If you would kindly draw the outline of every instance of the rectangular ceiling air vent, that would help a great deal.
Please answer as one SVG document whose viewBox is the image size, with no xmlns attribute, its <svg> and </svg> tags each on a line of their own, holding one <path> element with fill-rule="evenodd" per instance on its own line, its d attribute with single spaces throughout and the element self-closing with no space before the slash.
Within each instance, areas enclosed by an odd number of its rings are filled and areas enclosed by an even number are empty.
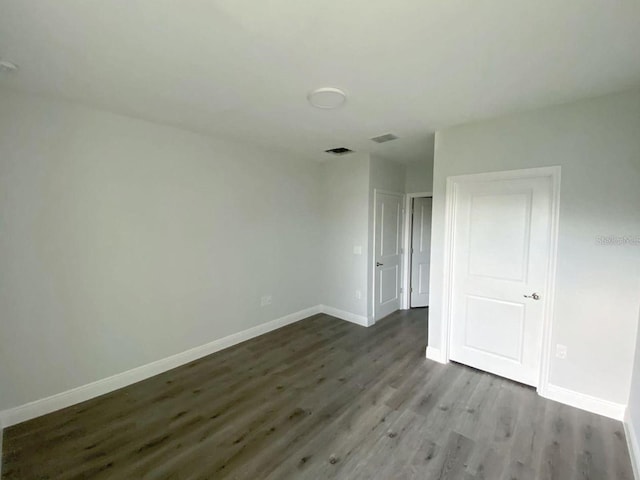
<svg viewBox="0 0 640 480">
<path fill-rule="evenodd" d="M 386 134 L 371 138 L 371 140 L 377 143 L 384 143 L 390 141 L 395 140 L 399 137 L 391 133 L 388 133 Z"/>
<path fill-rule="evenodd" d="M 329 149 L 324 152 L 329 153 L 335 155 L 343 155 L 347 154 L 352 153 L 352 150 L 348 148 L 344 147 L 336 147 L 338 148 Z"/>
</svg>

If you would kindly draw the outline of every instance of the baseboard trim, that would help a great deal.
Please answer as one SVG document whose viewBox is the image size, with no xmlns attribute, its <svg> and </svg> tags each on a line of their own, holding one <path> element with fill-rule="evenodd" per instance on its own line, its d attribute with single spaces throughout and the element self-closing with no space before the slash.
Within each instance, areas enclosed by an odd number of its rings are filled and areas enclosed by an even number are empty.
<svg viewBox="0 0 640 480">
<path fill-rule="evenodd" d="M 439 363 L 445 364 L 448 363 L 444 360 L 441 349 L 435 348 L 427 345 L 426 350 L 426 358 L 435 361 Z"/>
<path fill-rule="evenodd" d="M 548 383 L 544 388 L 539 388 L 538 392 L 542 397 L 584 410 L 593 413 L 617 420 L 623 421 L 625 415 L 626 405 L 613 402 L 574 391 Z"/>
<path fill-rule="evenodd" d="M 640 439 L 637 437 L 636 432 L 629 408 L 627 408 L 625 413 L 624 424 L 625 434 L 632 466 L 634 477 L 636 480 L 640 480 Z"/>
<path fill-rule="evenodd" d="M 251 328 L 185 351 L 85 385 L 38 400 L 16 407 L 0 411 L 0 438 L 2 435 L 2 429 L 96 397 L 154 376 L 219 351 L 322 312 L 322 305 L 317 305 Z"/>
<path fill-rule="evenodd" d="M 373 320 L 365 316 L 355 314 L 332 307 L 324 305 L 320 305 L 323 314 L 324 313 L 349 322 L 354 323 L 361 326 L 368 327 L 374 324 Z"/>
</svg>

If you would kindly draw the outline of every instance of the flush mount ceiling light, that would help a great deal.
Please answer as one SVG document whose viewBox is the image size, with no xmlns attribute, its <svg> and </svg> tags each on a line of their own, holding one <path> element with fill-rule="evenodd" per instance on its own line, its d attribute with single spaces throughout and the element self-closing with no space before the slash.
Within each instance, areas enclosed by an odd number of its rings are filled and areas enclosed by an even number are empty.
<svg viewBox="0 0 640 480">
<path fill-rule="evenodd" d="M 8 61 L 0 60 L 0 72 L 7 73 L 9 73 L 14 72 L 18 70 L 18 66 Z"/>
<path fill-rule="evenodd" d="M 345 92 L 337 88 L 329 87 L 325 87 L 314 90 L 307 95 L 307 99 L 312 106 L 322 109 L 335 109 L 341 107 L 346 101 L 346 96 Z"/>
</svg>

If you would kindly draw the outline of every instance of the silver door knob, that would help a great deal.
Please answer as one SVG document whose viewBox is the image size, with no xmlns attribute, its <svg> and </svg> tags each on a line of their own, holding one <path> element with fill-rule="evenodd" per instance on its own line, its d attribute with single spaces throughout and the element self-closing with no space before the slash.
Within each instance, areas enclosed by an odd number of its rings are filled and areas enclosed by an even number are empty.
<svg viewBox="0 0 640 480">
<path fill-rule="evenodd" d="M 534 292 L 533 294 L 529 295 L 524 295 L 524 298 L 531 298 L 535 300 L 539 300 L 540 299 L 540 295 Z"/>
<path fill-rule="evenodd" d="M 377 262 L 376 263 L 376 267 L 383 266 L 383 263 Z"/>
</svg>

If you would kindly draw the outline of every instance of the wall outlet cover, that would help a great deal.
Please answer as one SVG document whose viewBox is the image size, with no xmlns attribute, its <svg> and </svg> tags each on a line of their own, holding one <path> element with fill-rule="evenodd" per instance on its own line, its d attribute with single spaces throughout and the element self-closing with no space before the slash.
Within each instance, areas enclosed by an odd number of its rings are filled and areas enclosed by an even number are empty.
<svg viewBox="0 0 640 480">
<path fill-rule="evenodd" d="M 561 344 L 557 344 L 556 347 L 556 357 L 562 359 L 566 359 L 567 355 L 567 346 Z"/>
</svg>

